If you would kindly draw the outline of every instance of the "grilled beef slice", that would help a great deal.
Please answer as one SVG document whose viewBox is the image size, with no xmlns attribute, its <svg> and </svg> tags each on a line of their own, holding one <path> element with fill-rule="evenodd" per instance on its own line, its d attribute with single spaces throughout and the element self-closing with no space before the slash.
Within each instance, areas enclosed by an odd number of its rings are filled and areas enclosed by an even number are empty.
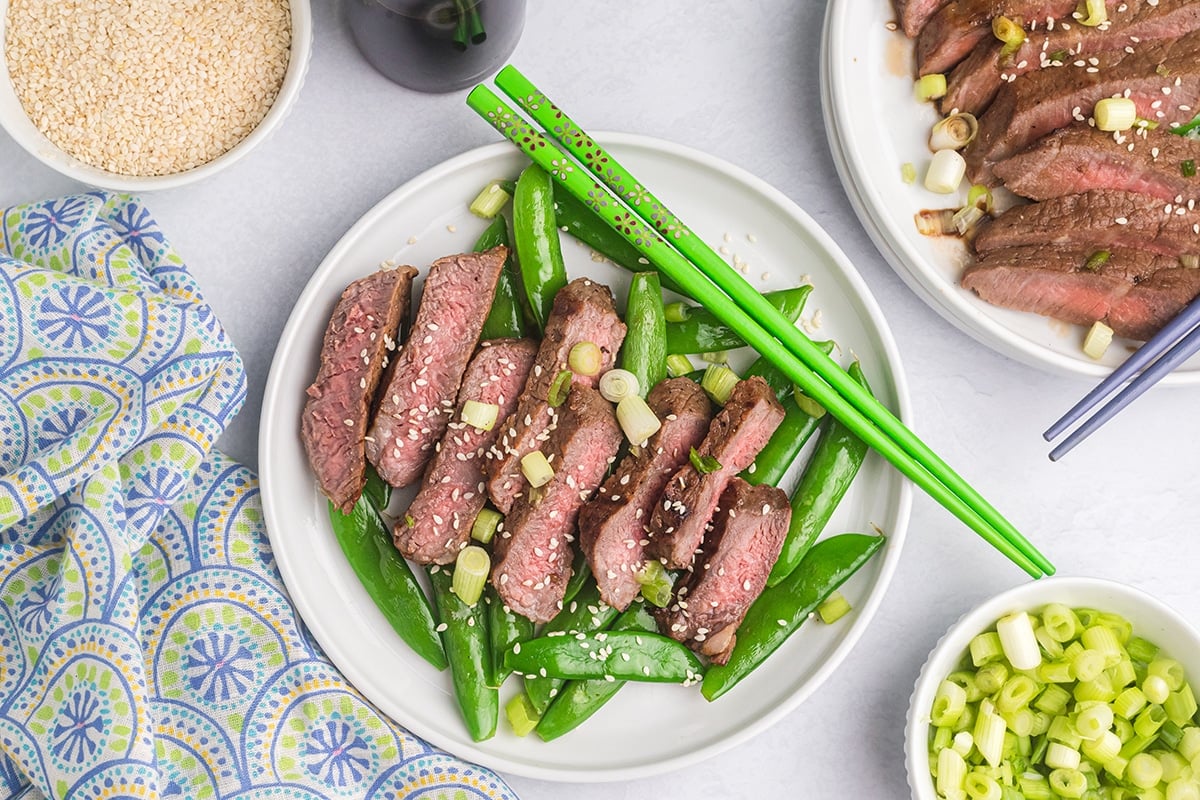
<svg viewBox="0 0 1200 800">
<path fill-rule="evenodd" d="M 1040 69 L 1057 69 L 1068 65 L 1087 67 L 1076 63 L 1102 53 L 1109 53 L 1178 37 L 1200 28 L 1200 4 L 1192 0 L 1124 0 L 1109 12 L 1109 25 L 1098 27 L 1071 24 L 1039 25 L 1032 30 L 1023 44 L 1009 57 L 1001 59 L 1002 44 L 998 41 L 978 46 L 947 76 L 945 97 L 940 100 L 943 113 L 955 109 L 978 115 L 986 109 L 1002 85 L 1012 76 Z"/>
<path fill-rule="evenodd" d="M 571 282 L 558 292 L 545 328 L 542 343 L 529 378 L 519 400 L 517 410 L 502 423 L 498 440 L 490 454 L 487 466 L 488 492 L 493 502 L 500 511 L 507 513 L 516 497 L 523 492 L 526 483 L 520 468 L 520 458 L 538 448 L 552 433 L 556 415 L 547 402 L 549 391 L 557 375 L 568 368 L 569 351 L 579 342 L 591 341 L 599 347 L 602 355 L 600 372 L 591 376 L 575 374 L 572 378 L 573 385 L 597 386 L 600 374 L 611 369 L 625 335 L 625 326 L 617 315 L 611 290 L 606 286 L 582 277 Z"/>
<path fill-rule="evenodd" d="M 702 459 L 715 458 L 721 467 L 703 474 L 689 461 L 671 477 L 659 501 L 655 504 L 649 525 L 647 554 L 662 561 L 669 569 L 689 568 L 726 485 L 733 477 L 750 465 L 783 419 L 784 411 L 774 393 L 761 377 L 755 376 L 738 382 L 724 407 L 715 418 L 697 452 Z"/>
<path fill-rule="evenodd" d="M 1112 249 L 1106 262 L 1088 269 L 1087 264 L 1098 248 L 1091 246 L 1032 245 L 991 250 L 964 271 L 961 284 L 989 303 L 1022 311 L 1033 312 L 1075 324 L 1107 323 L 1118 335 L 1143 340 L 1154 334 L 1200 293 L 1200 270 L 1183 268 L 1177 258 L 1131 249 Z"/>
<path fill-rule="evenodd" d="M 950 0 L 892 0 L 896 13 L 896 21 L 907 37 L 912 38 L 916 37 L 931 17 Z"/>
<path fill-rule="evenodd" d="M 452 562 L 469 541 L 473 521 L 485 504 L 484 470 L 485 454 L 495 441 L 499 429 L 480 430 L 459 419 L 450 423 L 425 474 L 422 486 L 407 511 L 396 523 L 393 534 L 396 547 L 408 558 L 423 564 Z M 516 407 L 517 397 L 527 378 L 537 351 L 537 343 L 529 339 L 503 339 L 484 342 L 466 368 L 457 400 L 458 417 L 467 401 L 498 405 L 500 418 L 506 417 Z"/>
<path fill-rule="evenodd" d="M 301 420 L 301 435 L 309 461 L 321 489 L 339 510 L 349 514 L 361 494 L 365 481 L 365 461 L 364 438 L 372 402 L 398 330 L 408 315 L 415 269 L 406 266 L 380 271 L 358 280 L 345 289 L 336 305 L 324 335 L 318 374 L 306 391 L 307 398 Z"/>
<path fill-rule="evenodd" d="M 588 561 L 605 604 L 624 611 L 641 590 L 636 574 L 642 568 L 647 527 L 654 504 L 660 497 L 668 479 L 688 462 L 690 450 L 700 445 L 710 426 L 711 408 L 707 395 L 694 380 L 681 377 L 662 381 L 648 393 L 647 402 L 663 425 L 644 447 L 632 450 L 594 496 L 581 510 L 579 520 L 580 545 Z"/>
<path fill-rule="evenodd" d="M 997 16 L 1020 17 L 1025 20 L 1067 17 L 1075 10 L 1077 3 L 1073 0 L 956 0 L 945 5 L 929 19 L 917 37 L 915 51 L 918 74 L 945 73 L 971 53 L 977 47 L 986 43 L 992 37 L 992 19 Z"/>
<path fill-rule="evenodd" d="M 1200 199 L 1200 176 L 1185 176 L 1181 168 L 1183 162 L 1200 160 L 1200 142 L 1157 130 L 1138 133 L 1106 133 L 1084 123 L 1076 123 L 1040 139 L 1022 152 L 995 165 L 994 172 L 1010 191 L 1025 197 L 1038 200 L 1097 189 L 1120 190 L 1148 195 L 1168 203 L 1177 204 Z"/>
<path fill-rule="evenodd" d="M 1137 44 L 1132 53 L 1121 51 L 1094 56 L 1095 65 L 1085 61 L 1083 67 L 1072 65 L 1028 73 L 1004 84 L 980 120 L 978 136 L 963 150 L 972 182 L 995 184 L 992 166 L 1016 153 L 1043 136 L 1072 122 L 1088 118 L 1098 100 L 1123 94 L 1135 102 L 1138 116 L 1166 127 L 1191 121 L 1200 102 L 1200 32 L 1193 32 L 1173 41 Z"/>
<path fill-rule="evenodd" d="M 1189 210 L 1186 205 L 1167 203 L 1144 194 L 1098 189 L 1011 208 L 993 219 L 981 224 L 973 245 L 980 255 L 999 248 L 1038 244 L 1073 245 L 1092 249 L 1131 248 L 1173 257 L 1200 252 L 1200 210 Z"/>
<path fill-rule="evenodd" d="M 547 622 L 560 610 L 573 560 L 573 531 L 580 508 L 599 486 L 622 441 L 622 434 L 612 406 L 593 388 L 579 382 L 573 385 L 564 404 L 558 408 L 559 420 L 543 451 L 555 472 L 553 479 L 538 489 L 525 492 L 515 500 L 494 542 L 496 562 L 491 579 L 506 606 L 536 622 Z"/>
<path fill-rule="evenodd" d="M 455 400 L 465 367 L 478 341 L 507 252 L 503 246 L 485 252 L 451 256 L 436 260 L 426 276 L 421 303 L 409 337 L 396 359 L 379 404 L 367 442 L 367 456 L 382 478 L 392 486 L 404 487 L 419 479 L 436 443 L 440 440 L 453 413 Z"/>
<path fill-rule="evenodd" d="M 721 512 L 714 517 L 712 530 L 706 535 L 696 568 L 682 578 L 668 607 L 656 612 L 661 632 L 720 664 L 726 663 L 733 649 L 737 630 L 750 606 L 764 589 L 770 571 L 779 555 L 790 523 L 791 511 L 787 494 L 768 484 L 753 486 L 735 476 L 722 495 L 720 502 Z"/>
</svg>

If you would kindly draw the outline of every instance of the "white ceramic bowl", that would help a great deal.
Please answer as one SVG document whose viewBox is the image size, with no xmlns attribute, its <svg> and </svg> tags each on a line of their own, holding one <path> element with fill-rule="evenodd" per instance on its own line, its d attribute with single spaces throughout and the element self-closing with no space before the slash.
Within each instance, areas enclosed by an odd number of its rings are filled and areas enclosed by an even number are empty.
<svg viewBox="0 0 1200 800">
<path fill-rule="evenodd" d="M 90 186 L 126 192 L 142 192 L 173 188 L 201 180 L 233 164 L 266 139 L 287 115 L 301 90 L 310 57 L 312 42 L 312 18 L 309 0 L 289 0 L 292 34 L 289 62 L 280 90 L 271 108 L 254 130 L 231 149 L 209 162 L 182 172 L 158 176 L 132 176 L 113 173 L 88 164 L 66 153 L 48 139 L 29 118 L 17 97 L 9 77 L 7 59 L 0 57 L 0 124 L 16 142 L 37 159 L 61 173 Z M 0 48 L 4 41 L 9 5 L 8 0 L 0 0 Z"/>
<path fill-rule="evenodd" d="M 905 742 L 907 775 L 914 800 L 938 800 L 928 763 L 929 714 L 939 682 L 956 669 L 974 636 L 994 625 L 997 620 L 1009 613 L 1023 610 L 1031 611 L 1052 602 L 1062 603 L 1072 608 L 1087 607 L 1119 614 L 1132 623 L 1136 634 L 1159 646 L 1164 653 L 1181 662 L 1191 681 L 1200 675 L 1200 633 L 1178 612 L 1141 590 L 1108 580 L 1080 577 L 1060 577 L 1043 579 L 1022 585 L 992 597 L 959 619 L 935 646 L 919 675 L 909 705 Z"/>
</svg>

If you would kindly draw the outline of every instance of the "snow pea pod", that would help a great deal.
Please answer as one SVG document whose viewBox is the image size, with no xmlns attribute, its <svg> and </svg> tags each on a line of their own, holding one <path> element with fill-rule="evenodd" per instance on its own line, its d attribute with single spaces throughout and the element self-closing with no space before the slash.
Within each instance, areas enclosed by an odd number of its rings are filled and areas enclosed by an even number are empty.
<svg viewBox="0 0 1200 800">
<path fill-rule="evenodd" d="M 512 672 L 504 666 L 503 660 L 504 654 L 516 644 L 534 637 L 534 624 L 528 618 L 509 610 L 490 583 L 485 590 L 485 601 L 487 605 L 491 668 L 488 684 L 498 689 Z"/>
<path fill-rule="evenodd" d="M 692 307 L 685 321 L 666 323 L 667 354 L 684 354 L 714 352 L 745 346 L 745 342 L 738 334 L 718 319 L 712 312 L 700 307 Z M 765 293 L 764 297 L 793 323 L 798 318 L 812 289 L 811 284 L 789 289 Z"/>
<path fill-rule="evenodd" d="M 519 338 L 525 335 L 525 321 L 520 298 L 520 279 L 517 273 L 505 218 L 498 214 L 477 240 L 474 248 L 475 252 L 482 252 L 501 245 L 510 248 L 497 282 L 493 301 L 481 333 L 481 339 Z"/>
<path fill-rule="evenodd" d="M 590 565 L 581 549 L 575 556 L 572 566 L 572 575 L 568 582 L 564 593 L 563 602 L 565 606 L 575 599 L 584 586 L 588 583 L 591 576 Z"/>
<path fill-rule="evenodd" d="M 485 604 L 477 602 L 474 606 L 467 605 L 452 592 L 452 572 L 445 568 L 435 566 L 428 571 L 441 623 L 443 642 L 450 665 L 456 698 L 473 741 L 482 741 L 492 737 L 496 731 L 499 713 L 499 691 L 488 684 L 491 665 Z"/>
<path fill-rule="evenodd" d="M 666 326 L 659 275 L 653 272 L 637 272 L 633 276 L 628 295 L 625 320 L 628 330 L 621 349 L 621 366 L 638 378 L 640 396 L 645 397 L 651 388 L 666 377 Z"/>
<path fill-rule="evenodd" d="M 519 672 L 562 679 L 589 680 L 628 680 L 663 683 L 691 683 L 702 677 L 704 668 L 698 657 L 683 644 L 657 633 L 630 630 L 592 633 L 574 636 L 536 637 L 505 655 L 506 665 Z"/>
<path fill-rule="evenodd" d="M 881 536 L 851 533 L 836 536 L 820 541 L 810 550 L 801 563 L 784 582 L 765 590 L 751 606 L 737 631 L 735 646 L 728 663 L 710 667 L 702 683 L 701 692 L 707 700 L 712 701 L 723 695 L 749 674 L 791 636 L 817 607 L 875 553 L 886 540 Z"/>
<path fill-rule="evenodd" d="M 549 741 L 568 733 L 593 715 L 624 685 L 625 681 L 597 679 L 567 682 L 534 729 L 542 740 Z M 632 631 L 657 632 L 657 623 L 644 602 L 639 598 L 612 623 L 611 631 Z"/>
<path fill-rule="evenodd" d="M 768 578 L 768 586 L 776 585 L 795 569 L 819 535 L 848 489 L 862 464 L 868 448 L 866 444 L 835 419 L 831 419 L 828 426 L 823 432 L 791 498 L 792 514 L 783 548 Z M 847 370 L 855 381 L 870 391 L 859 361 L 854 361 Z"/>
<path fill-rule="evenodd" d="M 594 580 L 588 579 L 573 600 L 565 603 L 564 608 L 541 629 L 541 636 L 545 637 L 557 633 L 583 633 L 605 630 L 619 614 L 617 610 L 607 605 L 600 599 L 599 590 Z M 554 678 L 542 678 L 534 671 L 532 678 L 527 676 L 524 685 L 527 696 L 539 714 L 544 713 L 562 685 L 562 680 Z"/>
<path fill-rule="evenodd" d="M 553 193 L 551 176 L 534 163 L 522 171 L 517 181 L 513 201 L 513 216 L 514 238 L 523 286 L 539 331 L 544 329 L 547 318 L 551 312 L 555 295 L 567 282 L 558 229 L 555 222 Z"/>
<path fill-rule="evenodd" d="M 794 384 L 781 370 L 764 357 L 759 356 L 745 371 L 742 377 L 746 378 L 756 376 L 762 377 L 782 402 L 792 391 Z M 825 355 L 830 355 L 836 347 L 836 343 L 832 340 L 813 341 L 814 346 L 821 350 Z"/>
<path fill-rule="evenodd" d="M 394 546 L 390 535 L 372 500 L 387 496 L 370 482 L 350 514 L 345 514 L 330 504 L 329 515 L 335 536 L 344 555 L 368 594 L 394 630 L 417 654 L 439 670 L 446 669 L 447 663 L 429 601 L 408 564 Z"/>
</svg>

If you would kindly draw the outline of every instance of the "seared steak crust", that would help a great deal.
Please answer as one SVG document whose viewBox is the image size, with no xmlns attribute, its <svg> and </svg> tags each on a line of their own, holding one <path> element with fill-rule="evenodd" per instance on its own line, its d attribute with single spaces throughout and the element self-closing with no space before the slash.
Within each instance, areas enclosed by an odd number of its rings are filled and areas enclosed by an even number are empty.
<svg viewBox="0 0 1200 800">
<path fill-rule="evenodd" d="M 611 369 L 625 335 L 625 326 L 617 315 L 612 292 L 608 287 L 582 277 L 567 284 L 556 296 L 535 363 L 516 410 L 500 425 L 500 434 L 487 466 L 489 496 L 498 509 L 507 513 L 517 495 L 522 492 L 526 484 L 520 468 L 520 458 L 538 448 L 552 433 L 555 417 L 547 403 L 549 391 L 557 375 L 567 369 L 570 350 L 580 342 L 591 341 L 599 347 L 602 355 L 600 372 L 591 376 L 575 374 L 572 379 L 573 385 L 597 386 L 600 374 Z"/>
<path fill-rule="evenodd" d="M 347 514 L 352 510 L 364 487 L 366 466 L 364 442 L 369 413 L 388 355 L 410 306 L 412 280 L 417 271 L 405 266 L 376 272 L 354 282 L 343 291 L 325 331 L 318 374 L 306 391 L 308 397 L 301 419 L 301 435 L 309 461 L 321 489 L 336 507 Z"/>
<path fill-rule="evenodd" d="M 1183 268 L 1177 258 L 1132 249 L 1113 249 L 1106 263 L 1087 269 L 1088 260 L 1099 248 L 1086 246 L 1031 245 L 989 251 L 965 271 L 961 284 L 992 304 L 1048 316 L 1071 323 L 1088 325 L 1102 320 L 1119 335 L 1142 340 L 1149 338 L 1200 293 L 1200 270 Z"/>
<path fill-rule="evenodd" d="M 504 603 L 513 610 L 536 622 L 547 622 L 560 610 L 573 559 L 572 534 L 580 508 L 599 486 L 622 441 L 622 436 L 612 405 L 602 398 L 596 389 L 580 383 L 573 385 L 564 405 L 558 408 L 559 421 L 544 450 L 555 472 L 553 480 L 538 489 L 525 491 L 514 502 L 494 542 L 496 562 L 491 579 Z"/>
<path fill-rule="evenodd" d="M 783 419 L 784 411 L 774 393 L 761 377 L 755 376 L 738 382 L 724 407 L 715 418 L 697 452 L 702 459 L 714 457 L 721 467 L 704 475 L 689 461 L 672 476 L 654 510 L 649 526 L 649 544 L 646 551 L 650 556 L 661 559 L 668 568 L 676 569 L 689 567 L 725 488 L 733 477 L 750 465 Z"/>
<path fill-rule="evenodd" d="M 636 575 L 643 565 L 647 526 L 654 505 L 661 495 L 668 479 L 689 460 L 690 449 L 700 445 L 709 428 L 711 408 L 707 395 L 696 382 L 684 377 L 663 380 L 648 393 L 647 402 L 663 425 L 644 447 L 632 450 L 581 511 L 579 519 L 580 544 L 586 556 L 605 603 L 620 610 L 625 610 L 641 590 Z"/>
<path fill-rule="evenodd" d="M 472 523 L 486 502 L 486 493 L 483 486 L 485 454 L 495 441 L 499 429 L 480 430 L 459 419 L 465 402 L 472 401 L 499 406 L 498 418 L 506 417 L 515 408 L 518 394 L 528 377 L 538 345 L 531 339 L 502 339 L 485 342 L 467 366 L 458 395 L 456 420 L 450 423 L 425 474 L 422 486 L 405 514 L 397 520 L 393 533 L 396 547 L 408 558 L 423 564 L 452 562 L 469 542 Z"/>
<path fill-rule="evenodd" d="M 780 553 L 790 522 L 791 510 L 787 496 L 781 489 L 767 485 L 752 486 L 736 476 L 722 494 L 720 504 L 722 511 L 714 518 L 712 530 L 706 535 L 697 567 L 679 581 L 671 605 L 655 613 L 662 632 L 719 664 L 726 663 L 734 647 L 737 630 L 750 606 L 765 588 L 769 573 Z"/>
<path fill-rule="evenodd" d="M 950 0 L 892 0 L 896 13 L 896 21 L 907 37 L 912 38 L 917 36 L 930 18 Z"/>
<path fill-rule="evenodd" d="M 507 252 L 503 246 L 485 252 L 451 256 L 435 260 L 426 278 L 421 303 L 410 335 L 397 358 L 381 398 L 367 442 L 367 456 L 385 482 L 400 488 L 418 480 L 451 418 L 463 372 L 479 338 Z"/>
<path fill-rule="evenodd" d="M 992 19 L 997 16 L 1020 17 L 1025 20 L 1067 17 L 1076 9 L 1076 0 L 956 0 L 945 5 L 927 21 L 916 40 L 916 59 L 919 75 L 947 72 L 976 48 L 992 37 Z"/>
</svg>

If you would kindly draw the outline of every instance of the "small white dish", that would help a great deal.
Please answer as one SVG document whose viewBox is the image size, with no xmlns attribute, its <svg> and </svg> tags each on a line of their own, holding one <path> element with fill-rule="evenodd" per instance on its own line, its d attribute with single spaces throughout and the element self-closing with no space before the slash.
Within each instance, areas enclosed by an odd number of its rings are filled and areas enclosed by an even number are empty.
<svg viewBox="0 0 1200 800">
<path fill-rule="evenodd" d="M 117 191 L 136 193 L 174 188 L 202 180 L 232 165 L 269 137 L 289 113 L 304 83 L 312 48 L 313 28 L 310 0 L 289 0 L 291 23 L 291 46 L 288 64 L 280 89 L 270 109 L 256 127 L 232 148 L 214 159 L 186 171 L 157 176 L 135 176 L 113 173 L 87 163 L 65 152 L 44 135 L 29 117 L 17 96 L 10 79 L 7 58 L 0 58 L 0 124 L 19 145 L 38 160 L 57 171 L 86 185 Z M 0 0 L 0 48 L 5 41 L 9 1 Z M 236 13 L 236 4 L 229 4 L 229 13 Z"/>
<path fill-rule="evenodd" d="M 1053 577 L 1026 583 L 992 597 L 961 617 L 937 643 L 920 672 L 910 702 L 905 730 L 906 769 L 913 800 L 938 800 L 929 766 L 929 715 L 936 692 L 943 679 L 958 668 L 972 638 L 991 627 L 1003 616 L 1018 611 L 1032 611 L 1050 603 L 1060 603 L 1072 608 L 1085 607 L 1118 614 L 1132 623 L 1135 634 L 1159 646 L 1164 653 L 1180 662 L 1191 680 L 1200 675 L 1200 633 L 1178 612 L 1142 590 L 1109 580 L 1083 577 Z"/>
</svg>

